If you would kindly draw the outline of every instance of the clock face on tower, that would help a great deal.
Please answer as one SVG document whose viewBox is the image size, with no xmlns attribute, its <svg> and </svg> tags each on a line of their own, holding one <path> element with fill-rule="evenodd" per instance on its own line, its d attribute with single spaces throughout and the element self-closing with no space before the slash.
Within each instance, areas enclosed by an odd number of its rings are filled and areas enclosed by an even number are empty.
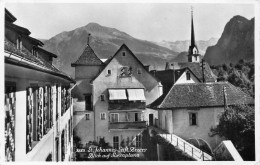
<svg viewBox="0 0 260 165">
<path fill-rule="evenodd" d="M 120 68 L 120 75 L 118 76 L 123 77 L 128 77 L 132 76 L 132 67 L 124 66 Z"/>
</svg>

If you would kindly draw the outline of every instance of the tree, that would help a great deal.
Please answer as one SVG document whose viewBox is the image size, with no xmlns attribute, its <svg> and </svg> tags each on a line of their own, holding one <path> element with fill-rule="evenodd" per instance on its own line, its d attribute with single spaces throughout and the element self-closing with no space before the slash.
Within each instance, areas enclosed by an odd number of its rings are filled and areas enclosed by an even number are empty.
<svg viewBox="0 0 260 165">
<path fill-rule="evenodd" d="M 252 107 L 244 105 L 235 105 L 237 106 L 228 107 L 220 116 L 219 120 L 219 124 L 215 127 L 211 128 L 211 132 L 212 134 L 211 136 L 219 135 L 220 137 L 224 137 L 227 139 L 231 140 L 234 145 L 244 160 L 255 160 L 255 122 L 254 118 L 255 114 L 254 107 Z"/>
<path fill-rule="evenodd" d="M 254 61 L 246 61 L 242 59 L 235 64 L 230 63 L 229 65 L 225 64 L 214 66 L 210 67 L 216 69 L 217 81 L 227 81 L 236 86 L 237 87 L 241 88 L 241 90 L 253 97 L 254 97 Z"/>
</svg>

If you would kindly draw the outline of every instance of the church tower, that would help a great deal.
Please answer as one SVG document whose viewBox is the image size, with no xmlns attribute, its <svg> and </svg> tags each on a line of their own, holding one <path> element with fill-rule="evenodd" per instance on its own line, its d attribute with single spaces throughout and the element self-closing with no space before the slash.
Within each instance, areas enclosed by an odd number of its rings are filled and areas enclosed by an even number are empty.
<svg viewBox="0 0 260 165">
<path fill-rule="evenodd" d="M 191 45 L 189 46 L 188 57 L 188 62 L 200 62 L 200 58 L 199 51 L 196 45 L 195 40 L 194 26 L 193 21 L 193 10 L 191 10 Z"/>
</svg>

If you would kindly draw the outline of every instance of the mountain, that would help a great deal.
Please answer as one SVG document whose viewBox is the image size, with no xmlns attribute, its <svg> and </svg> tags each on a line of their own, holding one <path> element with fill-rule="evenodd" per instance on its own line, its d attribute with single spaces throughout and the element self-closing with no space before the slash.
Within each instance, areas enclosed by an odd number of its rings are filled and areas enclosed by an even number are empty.
<svg viewBox="0 0 260 165">
<path fill-rule="evenodd" d="M 54 60 L 54 65 L 61 70 L 66 73 L 74 77 L 74 68 L 71 67 L 71 63 L 76 61 L 83 51 L 87 43 L 88 38 L 88 34 L 91 33 L 90 41 L 90 45 L 100 59 L 106 59 L 114 55 L 120 46 L 124 43 L 129 47 L 140 60 L 143 64 L 148 65 L 153 65 L 152 69 L 160 69 L 164 68 L 166 61 L 175 57 L 178 53 L 174 51 L 151 42 L 134 38 L 126 33 L 113 28 L 102 26 L 96 23 L 89 23 L 87 25 L 68 32 L 63 32 L 53 37 L 48 40 L 44 41 L 44 48 L 49 51 L 58 55 L 58 58 Z"/>
<path fill-rule="evenodd" d="M 190 47 L 190 40 L 186 40 L 182 41 L 177 41 L 173 42 L 169 41 L 165 41 L 157 42 L 158 45 L 168 48 L 174 51 L 179 52 L 188 51 L 189 45 Z M 204 55 L 205 52 L 208 46 L 212 46 L 216 44 L 218 40 L 217 38 L 211 38 L 208 40 L 200 40 L 196 41 L 196 43 L 199 49 L 200 53 L 200 54 Z"/>
<path fill-rule="evenodd" d="M 250 20 L 247 19 L 241 16 L 234 16 L 226 25 L 220 39 L 218 41 L 216 45 L 209 47 L 206 51 L 204 58 L 210 65 L 216 65 L 226 63 L 235 63 L 239 60 L 241 59 L 252 60 L 254 59 L 254 17 Z"/>
<path fill-rule="evenodd" d="M 188 53 L 187 51 L 183 51 L 185 52 L 181 52 L 172 60 L 170 61 L 173 62 L 187 62 L 188 60 L 188 55 L 187 57 Z"/>
</svg>

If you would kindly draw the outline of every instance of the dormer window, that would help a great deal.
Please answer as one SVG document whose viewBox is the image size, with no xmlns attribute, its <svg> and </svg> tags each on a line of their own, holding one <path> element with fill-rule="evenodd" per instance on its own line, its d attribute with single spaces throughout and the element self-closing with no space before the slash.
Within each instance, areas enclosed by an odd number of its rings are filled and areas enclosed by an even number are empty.
<svg viewBox="0 0 260 165">
<path fill-rule="evenodd" d="M 21 36 L 18 36 L 17 40 L 17 44 L 15 45 L 17 45 L 17 49 L 22 50 L 22 41 Z"/>
<path fill-rule="evenodd" d="M 36 50 L 36 46 L 33 46 L 32 51 L 32 55 L 37 57 L 38 54 Z"/>
<path fill-rule="evenodd" d="M 186 76 L 187 80 L 190 80 L 190 73 L 188 72 L 187 71 Z"/>
</svg>

